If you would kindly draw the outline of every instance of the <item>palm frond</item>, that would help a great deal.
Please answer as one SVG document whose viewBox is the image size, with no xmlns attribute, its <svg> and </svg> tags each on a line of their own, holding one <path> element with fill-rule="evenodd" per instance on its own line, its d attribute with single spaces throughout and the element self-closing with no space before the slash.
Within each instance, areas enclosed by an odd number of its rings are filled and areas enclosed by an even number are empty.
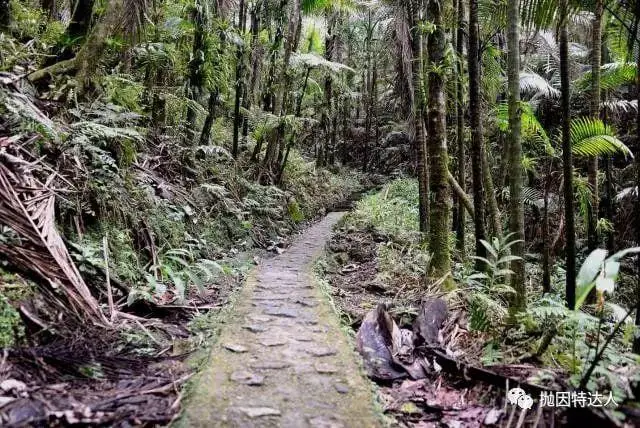
<svg viewBox="0 0 640 428">
<path fill-rule="evenodd" d="M 104 324 L 106 320 L 101 312 L 97 301 L 92 295 L 71 258 L 55 224 L 55 193 L 51 186 L 58 174 L 53 172 L 43 183 L 33 175 L 34 165 L 5 152 L 0 152 L 0 223 L 10 228 L 18 238 L 18 244 L 0 244 L 0 252 L 12 265 L 32 274 L 41 280 L 37 285 L 49 297 L 48 302 L 52 304 L 64 314 L 72 315 L 81 320 L 91 321 L 97 324 Z"/>
<path fill-rule="evenodd" d="M 627 113 L 631 111 L 637 111 L 638 107 L 638 100 L 614 100 L 610 101 L 601 102 L 600 107 L 606 110 L 611 113 L 618 114 L 623 113 Z"/>
<path fill-rule="evenodd" d="M 621 141 L 615 136 L 611 128 L 598 119 L 584 117 L 572 120 L 571 125 L 571 136 L 572 152 L 578 156 L 589 156 L 612 155 L 618 153 L 622 153 L 626 156 L 633 157 L 631 150 Z"/>
<path fill-rule="evenodd" d="M 320 56 L 313 53 L 296 53 L 291 56 L 291 64 L 295 66 L 301 66 L 313 68 L 319 68 L 334 73 L 338 73 L 343 71 L 356 72 L 352 68 L 340 63 L 327 60 Z"/>
<path fill-rule="evenodd" d="M 545 97 L 546 98 L 559 98 L 561 92 L 556 88 L 546 79 L 543 76 L 531 71 L 520 73 L 520 88 L 521 92 L 530 95 L 535 98 Z"/>
<path fill-rule="evenodd" d="M 617 90 L 623 85 L 633 84 L 635 82 L 637 71 L 636 63 L 624 62 L 615 62 L 602 65 L 601 68 L 601 79 L 600 84 L 602 90 Z M 578 82 L 578 86 L 581 88 L 587 88 L 590 86 L 592 78 L 592 74 L 589 70 Z"/>
</svg>

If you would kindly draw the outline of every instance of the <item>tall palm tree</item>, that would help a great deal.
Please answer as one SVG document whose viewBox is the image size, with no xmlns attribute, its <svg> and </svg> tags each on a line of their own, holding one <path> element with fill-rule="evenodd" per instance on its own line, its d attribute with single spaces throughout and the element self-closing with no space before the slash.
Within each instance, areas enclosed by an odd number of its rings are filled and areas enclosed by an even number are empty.
<svg viewBox="0 0 640 428">
<path fill-rule="evenodd" d="M 509 165 L 510 213 L 509 222 L 510 230 L 516 242 L 512 247 L 512 255 L 518 258 L 510 262 L 513 273 L 511 279 L 511 286 L 517 291 L 511 306 L 516 310 L 523 310 L 526 304 L 524 253 L 524 217 L 523 188 L 521 125 L 520 90 L 520 54 L 519 50 L 520 26 L 519 1 L 509 1 L 507 6 L 508 32 L 507 36 L 508 46 L 507 71 L 508 81 L 509 141 Z"/>
<path fill-rule="evenodd" d="M 478 6 L 478 0 L 469 0 L 469 7 L 468 69 L 469 77 L 469 105 L 471 136 L 471 153 L 474 212 L 475 241 L 476 257 L 486 257 L 486 250 L 480 241 L 486 239 L 485 224 L 485 200 L 482 167 L 483 157 L 483 130 L 480 113 L 480 73 Z M 483 264 L 478 258 L 476 264 L 478 269 L 483 269 Z"/>
<path fill-rule="evenodd" d="M 576 250 L 573 190 L 573 165 L 571 141 L 570 92 L 568 36 L 568 0 L 560 0 L 559 9 L 559 39 L 561 94 L 562 128 L 563 173 L 565 228 L 566 300 L 568 308 L 573 309 L 575 305 L 576 291 Z"/>
<path fill-rule="evenodd" d="M 412 113 L 415 136 L 415 143 L 418 173 L 419 195 L 419 221 L 420 231 L 427 235 L 429 231 L 429 171 L 427 163 L 427 149 L 424 119 L 426 113 L 423 74 L 423 54 L 422 35 L 418 24 L 423 12 L 423 2 L 419 0 L 414 0 L 407 3 L 406 14 L 411 38 L 412 60 L 411 66 L 412 74 L 412 89 L 410 96 L 412 103 Z"/>
<path fill-rule="evenodd" d="M 444 57 L 446 46 L 446 37 L 443 20 L 445 5 L 444 0 L 428 0 L 427 13 L 434 26 L 433 30 L 428 37 L 429 66 L 428 81 L 428 142 L 430 173 L 430 189 L 433 196 L 433 202 L 431 207 L 430 232 L 429 246 L 432 253 L 432 275 L 439 277 L 446 277 L 443 284 L 445 288 L 452 287 L 453 283 L 450 275 L 451 267 L 451 258 L 449 246 L 450 214 L 451 209 L 450 204 L 451 193 L 448 180 L 448 157 L 446 133 L 446 107 L 444 77 Z"/>
<path fill-rule="evenodd" d="M 466 28 L 465 19 L 465 8 L 463 0 L 457 0 L 457 24 L 456 47 L 457 60 L 456 63 L 456 105 L 457 113 L 456 118 L 457 170 L 458 175 L 457 181 L 465 192 L 466 169 L 464 127 L 464 96 L 463 73 L 464 75 L 463 54 Z M 465 211 L 463 200 L 459 197 L 457 200 L 457 205 L 456 209 L 457 215 L 456 241 L 458 250 L 464 254 L 465 244 Z"/>
<path fill-rule="evenodd" d="M 598 119 L 600 115 L 600 102 L 601 96 L 600 81 L 602 25 L 602 20 L 604 9 L 604 0 L 595 0 L 594 14 L 592 22 L 591 65 L 591 94 L 590 113 L 593 118 Z M 594 250 L 598 245 L 598 239 L 596 227 L 598 218 L 599 195 L 598 192 L 598 159 L 595 155 L 588 159 L 588 181 L 591 187 L 592 195 L 591 202 L 588 206 L 587 219 L 587 244 L 590 251 Z"/>
</svg>

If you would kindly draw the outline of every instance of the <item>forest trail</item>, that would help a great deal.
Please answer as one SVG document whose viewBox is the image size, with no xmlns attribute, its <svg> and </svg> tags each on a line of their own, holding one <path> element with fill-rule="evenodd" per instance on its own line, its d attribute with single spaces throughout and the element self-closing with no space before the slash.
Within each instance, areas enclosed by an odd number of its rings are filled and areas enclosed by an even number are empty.
<svg viewBox="0 0 640 428">
<path fill-rule="evenodd" d="M 179 426 L 272 427 L 372 427 L 381 425 L 374 410 L 371 386 L 364 377 L 353 347 L 341 329 L 338 319 L 314 280 L 311 271 L 312 265 L 343 213 L 331 213 L 322 220 L 303 232 L 283 254 L 264 262 L 248 280 L 239 296 L 231 317 L 222 329 L 219 339 L 213 348 L 208 362 L 192 392 Z"/>
</svg>

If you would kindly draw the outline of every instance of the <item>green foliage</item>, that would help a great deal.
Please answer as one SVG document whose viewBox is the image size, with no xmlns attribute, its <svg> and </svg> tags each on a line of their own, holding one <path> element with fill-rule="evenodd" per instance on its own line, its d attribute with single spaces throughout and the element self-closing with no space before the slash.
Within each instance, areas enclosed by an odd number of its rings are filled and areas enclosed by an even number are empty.
<svg viewBox="0 0 640 428">
<path fill-rule="evenodd" d="M 571 140 L 572 150 L 575 155 L 584 156 L 589 156 L 612 155 L 617 153 L 621 153 L 627 156 L 633 157 L 631 151 L 623 142 L 616 138 L 612 128 L 598 119 L 584 117 L 571 120 Z"/>
<path fill-rule="evenodd" d="M 366 197 L 358 202 L 355 211 L 349 215 L 348 223 L 360 228 L 374 228 L 398 241 L 418 242 L 420 240 L 418 220 L 418 188 L 417 181 L 413 179 L 399 179 L 391 182 L 384 187 L 382 191 Z"/>
<path fill-rule="evenodd" d="M 504 325 L 508 312 L 509 299 L 515 294 L 515 290 L 507 284 L 509 276 L 513 273 L 509 268 L 510 262 L 522 259 L 516 256 L 510 255 L 509 248 L 520 241 L 511 239 L 514 234 L 509 234 L 500 239 L 494 238 L 489 242 L 484 240 L 480 241 L 487 251 L 487 258 L 473 256 L 473 258 L 482 261 L 485 265 L 485 272 L 476 272 L 462 279 L 469 291 L 466 295 L 469 304 L 470 326 L 473 330 L 497 332 L 500 326 Z"/>
<path fill-rule="evenodd" d="M 24 327 L 20 318 L 20 316 L 16 310 L 2 293 L 0 293 L 0 348 L 8 348 L 14 346 L 17 340 L 24 336 Z"/>
</svg>

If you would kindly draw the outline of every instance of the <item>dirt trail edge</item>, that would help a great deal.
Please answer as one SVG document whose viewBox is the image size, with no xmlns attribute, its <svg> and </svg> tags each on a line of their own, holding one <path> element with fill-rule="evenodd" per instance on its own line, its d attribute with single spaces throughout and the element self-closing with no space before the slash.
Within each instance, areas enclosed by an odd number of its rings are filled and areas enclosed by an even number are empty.
<svg viewBox="0 0 640 428">
<path fill-rule="evenodd" d="M 234 314 L 222 329 L 218 342 L 213 347 L 209 361 L 192 391 L 182 418 L 176 423 L 180 426 L 271 427 L 376 427 L 382 425 L 375 412 L 370 384 L 363 376 L 359 360 L 330 306 L 326 301 L 311 272 L 312 263 L 324 247 L 333 227 L 344 213 L 331 213 L 301 234 L 283 254 L 264 262 L 248 280 L 240 294 L 234 309 Z"/>
</svg>

